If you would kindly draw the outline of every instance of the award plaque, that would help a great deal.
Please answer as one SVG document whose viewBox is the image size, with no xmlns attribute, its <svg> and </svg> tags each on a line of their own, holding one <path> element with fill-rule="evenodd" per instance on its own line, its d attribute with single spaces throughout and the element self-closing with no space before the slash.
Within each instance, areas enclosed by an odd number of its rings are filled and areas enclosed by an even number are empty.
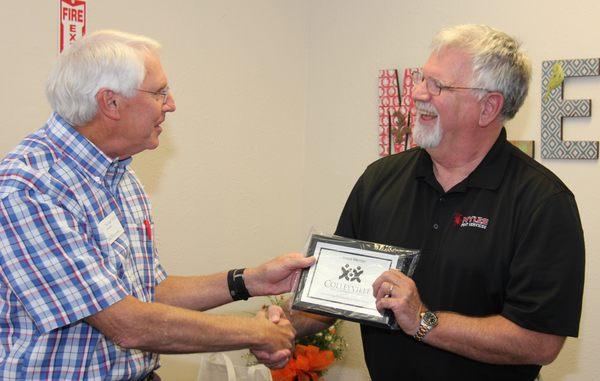
<svg viewBox="0 0 600 381">
<path fill-rule="evenodd" d="M 411 277 L 419 259 L 419 250 L 415 250 L 334 236 L 312 235 L 307 246 L 307 256 L 315 256 L 316 260 L 312 266 L 302 271 L 292 304 L 293 309 L 300 310 L 387 328 L 398 329 L 391 312 L 382 314 L 376 309 L 376 300 L 373 294 L 372 283 L 384 272 L 391 269 L 397 269 Z"/>
</svg>

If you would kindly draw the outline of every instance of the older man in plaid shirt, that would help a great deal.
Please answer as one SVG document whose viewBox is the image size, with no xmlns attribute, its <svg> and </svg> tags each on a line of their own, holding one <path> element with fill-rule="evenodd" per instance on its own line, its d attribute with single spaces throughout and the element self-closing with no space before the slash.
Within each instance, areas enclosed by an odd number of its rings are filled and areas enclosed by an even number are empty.
<svg viewBox="0 0 600 381">
<path fill-rule="evenodd" d="M 158 353 L 183 353 L 234 349 L 246 347 L 287 357 L 295 332 L 284 317 L 274 324 L 261 313 L 252 318 L 208 315 L 200 311 L 253 295 L 278 294 L 290 290 L 292 276 L 297 270 L 310 264 L 311 260 L 295 254 L 279 257 L 256 268 L 201 277 L 168 277 L 160 264 L 153 235 L 153 222 L 148 199 L 130 165 L 133 154 L 156 147 L 166 113 L 175 111 L 175 104 L 158 57 L 159 44 L 148 38 L 112 31 L 94 33 L 79 41 L 60 56 L 47 84 L 47 96 L 55 112 L 41 129 L 24 139 L 0 164 L 0 380 L 157 379 Z"/>
</svg>

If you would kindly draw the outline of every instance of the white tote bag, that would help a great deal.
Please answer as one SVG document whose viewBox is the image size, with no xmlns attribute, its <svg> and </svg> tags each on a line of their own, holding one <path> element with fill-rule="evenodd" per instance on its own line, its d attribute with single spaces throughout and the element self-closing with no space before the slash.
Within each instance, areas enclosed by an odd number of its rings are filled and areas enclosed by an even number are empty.
<svg viewBox="0 0 600 381">
<path fill-rule="evenodd" d="M 201 354 L 200 361 L 200 367 L 198 372 L 197 381 L 272 381 L 270 370 L 265 366 L 261 364 L 252 366 L 247 366 L 242 363 L 240 356 L 236 356 L 236 352 L 230 352 L 234 359 L 240 358 L 235 364 L 227 353 L 219 352 L 207 353 Z"/>
</svg>

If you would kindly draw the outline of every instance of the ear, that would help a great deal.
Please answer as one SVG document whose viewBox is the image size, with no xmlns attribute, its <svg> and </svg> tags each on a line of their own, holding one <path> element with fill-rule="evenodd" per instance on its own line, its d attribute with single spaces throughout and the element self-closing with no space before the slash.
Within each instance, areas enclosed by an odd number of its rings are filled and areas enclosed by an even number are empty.
<svg viewBox="0 0 600 381">
<path fill-rule="evenodd" d="M 120 106 L 121 98 L 118 94 L 113 91 L 109 89 L 101 88 L 97 93 L 95 98 L 97 102 L 98 108 L 98 112 L 107 118 L 113 120 L 120 120 Z"/>
<path fill-rule="evenodd" d="M 479 120 L 479 125 L 482 127 L 486 127 L 490 124 L 499 116 L 503 106 L 504 102 L 504 96 L 499 92 L 490 92 L 484 96 L 481 101 L 481 108 Z"/>
</svg>

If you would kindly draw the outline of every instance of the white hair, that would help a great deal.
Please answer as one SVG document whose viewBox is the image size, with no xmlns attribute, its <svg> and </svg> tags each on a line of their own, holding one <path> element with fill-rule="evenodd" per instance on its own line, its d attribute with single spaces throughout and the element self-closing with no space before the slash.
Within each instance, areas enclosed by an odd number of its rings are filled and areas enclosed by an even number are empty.
<svg viewBox="0 0 600 381">
<path fill-rule="evenodd" d="M 157 54 L 160 47 L 159 43 L 147 37 L 111 30 L 105 30 L 93 33 L 76 42 L 64 51 L 59 57 L 47 80 L 46 89 L 46 96 L 53 110 L 60 115 L 73 126 L 82 126 L 92 120 L 97 111 L 97 103 L 95 97 L 99 90 L 105 88 L 121 94 L 126 97 L 132 97 L 146 76 L 145 61 L 148 54 Z"/>
<path fill-rule="evenodd" d="M 501 92 L 504 97 L 504 104 L 501 113 L 503 119 L 511 119 L 522 105 L 527 95 L 531 73 L 531 66 L 529 58 L 520 48 L 520 43 L 512 37 L 503 32 L 484 25 L 469 25 L 460 25 L 441 30 L 434 39 L 431 47 L 434 52 L 438 52 L 444 48 L 456 48 L 472 56 L 473 79 L 470 86 Z"/>
</svg>

